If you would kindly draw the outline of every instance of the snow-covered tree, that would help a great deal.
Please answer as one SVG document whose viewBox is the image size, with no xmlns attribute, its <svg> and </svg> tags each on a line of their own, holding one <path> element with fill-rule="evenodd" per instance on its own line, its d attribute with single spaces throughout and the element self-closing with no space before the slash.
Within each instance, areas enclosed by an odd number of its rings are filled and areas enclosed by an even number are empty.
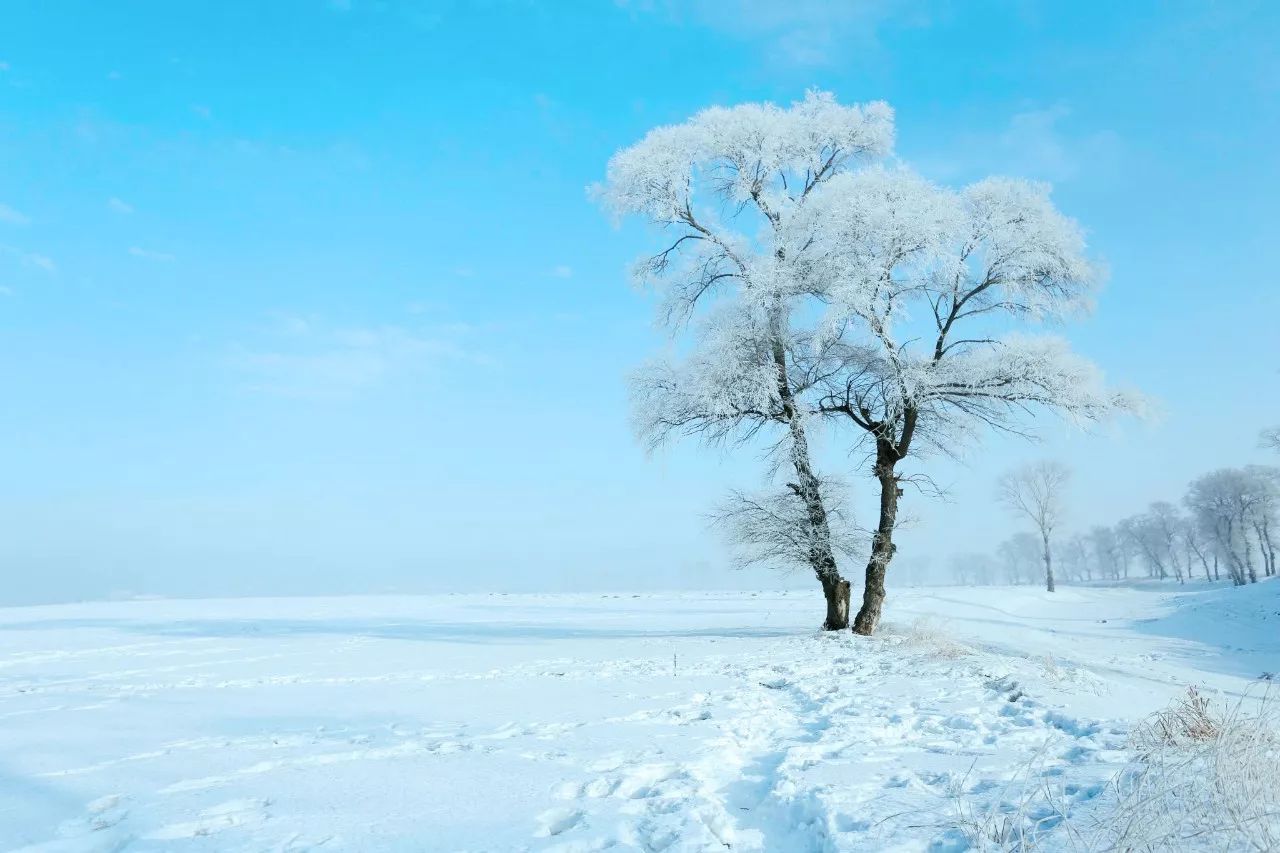
<svg viewBox="0 0 1280 853">
<path fill-rule="evenodd" d="M 1259 502 L 1264 500 L 1263 484 L 1257 475 L 1247 470 L 1226 468 L 1205 474 L 1192 483 L 1184 500 L 1202 534 L 1209 542 L 1216 556 L 1225 563 L 1233 583 L 1238 586 L 1258 579 L 1252 553 Z"/>
<path fill-rule="evenodd" d="M 1002 565 L 1007 581 L 1012 584 L 1034 584 L 1040 571 L 1040 547 L 1036 537 L 1029 533 L 1019 532 L 997 546 L 997 555 Z"/>
<path fill-rule="evenodd" d="M 1280 469 L 1271 466 L 1249 465 L 1244 470 L 1253 494 L 1253 502 L 1249 518 L 1249 524 L 1255 536 L 1265 574 L 1270 577 L 1276 574 L 1276 551 L 1272 534 L 1280 525 Z"/>
<path fill-rule="evenodd" d="M 753 492 L 733 490 L 711 514 L 712 522 L 725 533 L 737 563 L 743 567 L 758 565 L 788 569 L 812 569 L 811 556 L 823 543 L 814 541 L 815 527 L 809 521 L 808 508 L 797 483 L 787 483 L 782 486 Z M 817 484 L 827 515 L 830 548 L 840 557 L 852 557 L 860 552 L 866 538 L 855 526 L 847 507 L 848 503 L 843 484 L 822 480 Z"/>
<path fill-rule="evenodd" d="M 1273 427 L 1263 431 L 1260 438 L 1262 446 L 1280 452 L 1280 426 Z"/>
<path fill-rule="evenodd" d="M 1128 551 L 1118 537 L 1115 529 L 1104 525 L 1099 525 L 1091 528 L 1088 536 L 1095 563 L 1105 575 L 1115 581 L 1128 576 L 1129 556 Z"/>
<path fill-rule="evenodd" d="M 951 573 L 956 583 L 962 585 L 989 585 L 995 582 L 998 573 L 995 562 L 990 555 L 979 553 L 962 553 L 953 554 L 950 560 Z"/>
<path fill-rule="evenodd" d="M 1160 501 L 1152 504 L 1147 512 L 1126 520 L 1120 528 L 1135 550 L 1147 565 L 1149 576 L 1165 580 L 1171 573 L 1180 583 L 1184 582 L 1190 568 L 1189 562 L 1184 573 L 1184 561 L 1188 555 L 1186 541 L 1188 522 L 1171 503 Z"/>
<path fill-rule="evenodd" d="M 1046 587 L 1048 592 L 1055 592 L 1051 547 L 1054 531 L 1059 527 L 1065 512 L 1065 492 L 1070 476 L 1069 470 L 1060 463 L 1046 460 L 1026 466 L 1006 474 L 999 480 L 999 496 L 1002 503 L 1013 512 L 1031 521 L 1040 537 Z"/>
<path fill-rule="evenodd" d="M 987 428 L 1019 433 L 1022 417 L 1037 408 L 1056 411 L 1075 421 L 1092 421 L 1136 406 L 1136 398 L 1105 388 L 1100 371 L 1055 335 L 1030 335 L 1010 330 L 1009 325 L 1028 319 L 1064 319 L 1088 308 L 1099 273 L 1087 257 L 1079 226 L 1052 207 L 1046 186 L 1002 177 L 984 180 L 956 192 L 935 185 L 905 169 L 872 168 L 832 179 L 806 211 L 806 220 L 789 242 L 810 258 L 805 277 L 829 305 L 822 332 L 827 354 L 842 354 L 845 369 L 824 370 L 822 411 L 853 426 L 867 443 L 871 471 L 879 486 L 879 514 L 866 571 L 863 601 L 853 630 L 872 634 L 880 618 L 904 478 L 898 467 L 909 455 L 938 450 L 953 454 Z"/>
<path fill-rule="evenodd" d="M 795 536 L 827 597 L 826 629 L 848 626 L 849 585 L 837 569 L 829 509 L 811 454 L 809 432 L 824 371 L 840 369 L 847 355 L 832 351 L 811 325 L 817 295 L 806 271 L 813 263 L 806 250 L 824 221 L 807 213 L 824 188 L 861 163 L 888 155 L 893 141 L 892 112 L 884 103 L 842 107 L 829 94 L 811 93 L 788 109 L 765 103 L 707 109 L 682 124 L 657 128 L 610 159 L 605 182 L 593 190 L 615 217 L 639 215 L 663 231 L 662 247 L 636 264 L 634 278 L 662 293 L 660 319 L 676 333 L 697 322 L 692 352 L 680 360 L 657 360 L 638 372 L 633 381 L 633 403 L 638 432 L 653 446 L 675 436 L 698 436 L 712 442 L 740 441 L 760 436 L 771 442 L 790 498 L 739 509 L 738 518 L 760 513 L 765 505 L 803 526 Z"/>
<path fill-rule="evenodd" d="M 952 453 L 987 426 L 1018 433 L 1022 415 L 1041 407 L 1087 422 L 1133 406 L 1133 398 L 1105 388 L 1099 371 L 1057 336 L 1021 334 L 1007 327 L 1024 319 L 1064 319 L 1089 307 L 1098 270 L 1085 256 L 1081 230 L 1052 206 L 1046 185 L 993 177 L 956 192 L 934 185 L 906 169 L 876 163 L 890 148 L 893 121 L 887 106 L 841 107 L 829 95 L 811 94 L 788 110 L 767 104 L 708 109 L 683 124 L 652 130 L 641 142 L 614 155 L 600 197 L 617 215 L 640 214 L 669 232 L 663 248 L 637 265 L 637 278 L 658 284 L 665 296 L 661 316 L 681 329 L 704 303 L 714 302 L 694 353 L 681 363 L 659 362 L 637 378 L 636 405 L 641 432 L 656 443 L 674 434 L 696 434 L 716 441 L 753 436 L 775 426 L 813 529 L 813 568 L 828 594 L 829 625 L 838 624 L 840 578 L 829 544 L 829 524 L 807 442 L 814 413 L 851 428 L 866 446 L 881 500 L 854 631 L 871 635 L 880 621 L 904 478 L 897 467 L 909 454 L 936 449 Z"/>
<path fill-rule="evenodd" d="M 1218 558 L 1213 552 L 1211 543 L 1194 517 L 1185 518 L 1182 532 L 1184 544 L 1187 550 L 1188 575 L 1192 575 L 1194 566 L 1197 561 L 1203 569 L 1207 581 L 1214 581 L 1219 579 L 1218 566 Z M 1209 558 L 1212 557 L 1212 569 Z"/>
<path fill-rule="evenodd" d="M 1069 580 L 1082 581 L 1092 580 L 1094 564 L 1091 558 L 1091 550 L 1086 536 L 1079 532 L 1063 537 L 1060 545 L 1061 563 L 1065 575 Z"/>
</svg>

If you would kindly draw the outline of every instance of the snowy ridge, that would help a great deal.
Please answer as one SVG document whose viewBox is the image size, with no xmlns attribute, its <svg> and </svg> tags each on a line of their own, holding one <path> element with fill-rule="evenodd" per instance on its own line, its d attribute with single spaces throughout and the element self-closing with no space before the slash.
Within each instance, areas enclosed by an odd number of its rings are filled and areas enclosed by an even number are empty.
<svg viewBox="0 0 1280 853">
<path fill-rule="evenodd" d="M 144 602 L 0 610 L 0 848 L 46 851 L 159 850 L 964 850 L 968 844 L 951 819 L 954 796 L 981 807 L 1014 799 L 1009 780 L 1030 775 L 1057 788 L 1069 807 L 1086 806 L 1124 762 L 1128 724 L 1192 683 L 1233 695 L 1280 662 L 1274 584 L 1244 590 L 1070 589 L 1053 599 L 1032 590 L 956 589 L 902 592 L 892 600 L 899 622 L 875 640 L 813 631 L 814 596 L 800 593 L 615 596 L 508 596 Z M 1223 648 L 1190 640 L 1206 620 L 1230 624 Z"/>
</svg>

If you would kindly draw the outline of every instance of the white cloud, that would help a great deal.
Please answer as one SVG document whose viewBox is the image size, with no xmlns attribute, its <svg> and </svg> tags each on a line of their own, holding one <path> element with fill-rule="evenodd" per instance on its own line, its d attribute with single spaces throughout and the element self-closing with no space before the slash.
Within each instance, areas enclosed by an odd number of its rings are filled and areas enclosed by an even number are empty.
<svg viewBox="0 0 1280 853">
<path fill-rule="evenodd" d="M 34 267 L 50 273 L 56 272 L 57 266 L 51 258 L 41 254 L 27 251 L 11 245 L 0 245 L 0 254 L 14 258 L 23 266 Z"/>
<path fill-rule="evenodd" d="M 175 256 L 171 254 L 162 252 L 144 249 L 136 246 L 130 247 L 128 251 L 130 255 L 143 259 L 161 262 L 170 262 L 175 260 Z"/>
<path fill-rule="evenodd" d="M 108 200 L 107 205 L 113 212 L 121 214 L 130 214 L 134 212 L 134 207 L 126 202 L 117 197 L 113 197 Z"/>
<path fill-rule="evenodd" d="M 566 279 L 572 277 L 573 273 L 572 267 L 562 264 L 556 266 L 552 269 L 551 274 L 554 277 Z"/>
<path fill-rule="evenodd" d="M 987 132 L 950 135 L 946 150 L 919 158 L 916 164 L 931 177 L 943 180 L 969 180 L 988 174 L 1004 174 L 1054 182 L 1066 182 L 1087 174 L 1097 174 L 1112 169 L 1124 154 L 1120 136 L 1107 129 L 1083 130 L 1072 126 L 1072 110 L 1068 105 L 1059 103 L 1048 107 L 1034 107 L 1014 114 L 1005 125 Z"/>
<path fill-rule="evenodd" d="M 190 108 L 192 113 L 202 119 L 207 120 L 211 119 L 212 115 L 212 111 L 211 108 L 205 105 L 197 104 L 192 104 Z"/>
<path fill-rule="evenodd" d="M 294 316 L 286 316 L 281 318 L 279 327 L 282 334 L 290 336 L 299 336 L 309 334 L 312 328 L 312 321 L 302 317 Z"/>
<path fill-rule="evenodd" d="M 0 72 L 5 72 L 10 70 L 10 64 L 4 61 L 0 61 Z"/>
<path fill-rule="evenodd" d="M 11 288 L 6 286 L 0 285 L 0 296 L 8 297 L 14 295 L 14 290 Z"/>
<path fill-rule="evenodd" d="M 30 223 L 30 218 L 19 211 L 7 205 L 0 203 L 0 222 L 12 225 L 26 225 Z"/>
<path fill-rule="evenodd" d="M 784 65 L 812 67 L 866 55 L 877 46 L 877 31 L 887 20 L 896 18 L 909 25 L 922 26 L 930 23 L 920 10 L 899 0 L 789 0 L 632 0 L 614 0 L 619 7 L 638 13 L 659 13 L 678 23 L 690 22 L 741 40 L 757 42 L 763 46 L 770 59 Z"/>
<path fill-rule="evenodd" d="M 288 397 L 328 400 L 348 399 L 393 380 L 411 380 L 445 364 L 468 363 L 475 365 L 490 363 L 489 359 L 463 345 L 462 339 L 471 329 L 463 324 L 417 331 L 395 326 L 329 328 L 314 319 L 286 316 L 263 348 L 235 347 L 230 363 L 246 377 L 246 384 L 251 390 Z"/>
</svg>

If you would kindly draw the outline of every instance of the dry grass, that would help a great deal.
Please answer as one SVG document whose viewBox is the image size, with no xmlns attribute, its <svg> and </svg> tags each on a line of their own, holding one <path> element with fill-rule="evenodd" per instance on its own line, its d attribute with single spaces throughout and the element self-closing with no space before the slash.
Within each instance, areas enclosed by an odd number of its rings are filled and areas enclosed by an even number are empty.
<svg viewBox="0 0 1280 853">
<path fill-rule="evenodd" d="M 974 650 L 957 642 L 947 634 L 932 620 L 925 618 L 920 618 L 911 623 L 909 627 L 897 629 L 895 633 L 904 645 L 924 651 L 941 659 L 952 660 L 972 655 Z"/>
<path fill-rule="evenodd" d="M 1191 688 L 1186 695 L 1136 726 L 1131 736 L 1132 761 L 1087 808 L 1079 812 L 1046 780 L 1038 761 L 1030 762 L 991 805 L 980 807 L 956 795 L 949 824 L 964 835 L 971 849 L 989 851 L 1080 851 L 1084 853 L 1137 853 L 1143 851 L 1218 853 L 1280 851 L 1280 703 L 1268 692 L 1231 702 L 1211 698 Z"/>
<path fill-rule="evenodd" d="M 1218 738 L 1222 733 L 1222 722 L 1211 707 L 1211 700 L 1199 693 L 1195 687 L 1188 687 L 1185 696 L 1171 704 L 1168 708 L 1154 714 L 1135 728 L 1131 735 L 1131 745 L 1142 757 L 1169 748 L 1189 748 Z"/>
</svg>

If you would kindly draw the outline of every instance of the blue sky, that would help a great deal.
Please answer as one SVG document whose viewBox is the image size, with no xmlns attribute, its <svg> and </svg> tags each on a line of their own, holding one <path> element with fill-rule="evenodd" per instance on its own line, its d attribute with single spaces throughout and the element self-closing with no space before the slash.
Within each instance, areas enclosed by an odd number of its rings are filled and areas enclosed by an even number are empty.
<svg viewBox="0 0 1280 853">
<path fill-rule="evenodd" d="M 789 101 L 818 86 L 849 102 L 884 98 L 898 110 L 899 155 L 936 180 L 957 183 L 998 172 L 1051 180 L 1059 206 L 1082 221 L 1112 274 L 1095 316 L 1068 333 L 1115 380 L 1160 399 L 1161 420 L 1083 436 L 1046 421 L 1040 446 L 993 439 L 960 464 L 934 460 L 919 466 L 951 491 L 947 501 L 912 497 L 902 559 L 943 563 L 949 551 L 990 549 L 1012 526 L 990 499 L 996 474 L 1015 462 L 1054 454 L 1076 467 L 1072 523 L 1083 527 L 1179 494 L 1190 477 L 1213 466 L 1266 460 L 1255 434 L 1280 418 L 1280 358 L 1276 347 L 1280 98 L 1280 7 L 1266 2 L 710 2 L 192 2 L 7 2 L 0 14 L 0 566 L 10 579 L 0 599 L 12 603 L 111 595 L 724 586 L 809 581 L 730 573 L 701 515 L 726 487 L 759 482 L 757 459 L 680 447 L 648 460 L 628 431 L 624 374 L 662 342 L 645 299 L 626 284 L 626 264 L 650 242 L 641 227 L 615 229 L 584 194 L 615 149 L 705 106 L 755 100 Z M 849 466 L 835 437 L 824 448 L 829 466 Z"/>
</svg>

